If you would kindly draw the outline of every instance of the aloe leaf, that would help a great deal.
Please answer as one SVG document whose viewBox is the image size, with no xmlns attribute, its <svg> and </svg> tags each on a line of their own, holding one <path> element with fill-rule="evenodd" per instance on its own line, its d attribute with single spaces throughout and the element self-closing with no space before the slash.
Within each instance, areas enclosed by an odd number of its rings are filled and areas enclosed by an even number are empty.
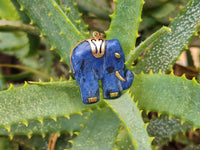
<svg viewBox="0 0 200 150">
<path fill-rule="evenodd" d="M 83 115 L 77 114 L 72 115 L 68 118 L 64 117 L 54 118 L 54 120 L 52 119 L 45 119 L 41 122 L 37 120 L 37 121 L 35 120 L 27 122 L 27 124 L 21 123 L 15 124 L 11 126 L 11 129 L 8 133 L 8 130 L 4 128 L 0 128 L 0 135 L 6 135 L 12 138 L 17 135 L 25 135 L 29 137 L 30 139 L 32 136 L 33 135 L 37 135 L 46 136 L 47 134 L 54 133 L 60 134 L 66 132 L 70 133 L 72 135 L 73 132 L 81 132 L 79 131 L 83 128 L 82 127 L 81 125 L 86 123 L 90 113 L 86 112 L 88 113 L 83 113 Z"/>
<path fill-rule="evenodd" d="M 43 121 L 43 119 L 52 119 L 63 116 L 66 117 L 73 114 L 81 113 L 85 111 L 91 111 L 97 107 L 104 105 L 103 100 L 96 104 L 90 105 L 85 105 L 81 102 L 81 98 L 78 85 L 73 81 L 71 82 L 60 82 L 40 84 L 29 85 L 26 83 L 23 87 L 15 88 L 11 87 L 6 91 L 0 92 L 0 115 L 1 113 L 0 120 L 0 127 L 7 128 L 9 131 L 12 125 L 19 122 L 23 123 L 26 125 L 28 121 L 35 120 Z"/>
<path fill-rule="evenodd" d="M 142 0 L 132 1 L 134 0 L 125 0 L 127 1 L 120 0 L 116 0 L 115 3 L 116 4 L 114 13 L 111 16 L 112 21 L 109 29 L 106 33 L 106 38 L 107 40 L 114 39 L 118 39 L 124 51 L 126 57 L 130 50 L 135 48 L 135 45 L 136 39 L 138 35 L 138 30 L 139 24 L 141 21 L 141 14 L 142 8 L 144 1 Z"/>
<path fill-rule="evenodd" d="M 6 89 L 6 81 L 5 83 L 6 80 L 3 75 L 2 72 L 1 67 L 0 70 L 0 91 L 3 91 L 1 90 Z"/>
<path fill-rule="evenodd" d="M 131 65 L 136 58 L 151 44 L 157 40 L 160 36 L 168 31 L 169 32 L 171 32 L 170 28 L 168 28 L 164 26 L 163 27 L 153 34 L 147 39 L 143 42 L 139 43 L 141 44 L 133 50 L 128 54 L 126 64 L 125 62 L 126 67 L 130 69 Z"/>
<path fill-rule="evenodd" d="M 193 123 L 194 127 L 200 127 L 200 122 L 199 118 L 200 110 L 200 103 L 199 99 L 200 95 L 200 85 L 199 85 L 194 78 L 192 81 L 188 80 L 183 76 L 184 77 L 177 77 L 173 75 L 153 74 L 139 74 L 141 75 L 136 75 L 134 80 L 133 85 L 130 90 L 130 93 L 135 96 L 134 97 L 135 100 L 138 101 L 138 106 L 140 109 L 144 109 L 148 111 L 155 111 L 161 113 L 165 113 L 171 116 L 175 116 L 180 118 L 184 121 L 189 121 Z"/>
<path fill-rule="evenodd" d="M 200 20 L 200 4 L 198 0 L 191 0 L 181 11 L 179 16 L 176 17 L 169 26 L 170 29 L 171 27 L 172 33 L 166 33 L 161 36 L 147 52 L 145 56 L 140 60 L 134 69 L 135 74 L 136 73 L 140 73 L 142 71 L 146 73 L 150 71 L 151 70 L 153 70 L 153 72 L 157 72 L 161 69 L 163 73 L 169 70 L 177 59 L 178 57 L 187 45 L 192 37 L 196 31 L 197 27 L 197 24 Z"/>
<path fill-rule="evenodd" d="M 15 146 L 14 145 L 10 140 L 3 137 L 0 137 L 0 149 L 3 150 L 16 150 L 14 148 Z"/>
<path fill-rule="evenodd" d="M 133 142 L 129 135 L 129 134 L 126 128 L 122 122 L 119 130 L 118 133 L 118 134 L 116 138 L 115 143 L 113 147 L 114 150 L 116 149 L 119 150 L 135 150 Z"/>
<path fill-rule="evenodd" d="M 13 5 L 10 1 L 11 0 L 0 0 L 0 5 L 1 3 L 0 8 L 0 18 L 2 18 L 10 20 L 18 20 L 19 18 L 19 16 Z"/>
<path fill-rule="evenodd" d="M 0 51 L 14 51 L 24 47 L 24 46 L 28 45 L 28 39 L 26 34 L 22 32 L 0 32 L 0 40 L 1 42 L 0 47 Z M 28 52 L 28 48 L 27 51 L 23 53 L 25 56 Z"/>
<path fill-rule="evenodd" d="M 76 0 L 80 8 L 86 11 L 94 13 L 95 15 L 101 18 L 107 19 L 109 18 L 109 14 L 112 12 L 111 8 L 110 10 L 106 2 L 104 1 L 106 0 L 100 0 L 102 1 L 96 0 Z"/>
<path fill-rule="evenodd" d="M 19 21 L 14 21 L 4 20 L 0 20 L 0 31 L 21 31 L 36 35 L 38 35 L 39 37 L 40 33 L 36 27 L 24 24 L 23 24 Z"/>
<path fill-rule="evenodd" d="M 36 135 L 35 135 L 30 139 L 25 136 L 17 136 L 13 138 L 13 141 L 19 143 L 20 145 L 20 149 L 22 146 L 22 149 L 29 150 L 47 150 L 48 146 L 49 140 L 51 137 L 51 135 L 48 135 L 44 137 Z M 55 144 L 55 146 L 54 150 L 61 150 L 68 149 L 72 147 L 72 143 L 71 145 L 70 140 L 71 140 L 76 136 L 71 136 L 67 133 L 63 134 L 62 134 L 57 140 Z"/>
<path fill-rule="evenodd" d="M 147 130 L 150 136 L 156 138 L 152 141 L 157 144 L 158 144 L 162 142 L 163 141 L 168 140 L 172 138 L 181 133 L 184 133 L 193 127 L 191 123 L 187 122 L 181 124 L 181 120 L 177 118 L 173 117 L 169 119 L 170 118 L 166 115 L 163 115 L 158 118 L 155 118 L 151 119 L 149 124 L 147 128 Z"/>
<path fill-rule="evenodd" d="M 80 134 L 74 142 L 74 144 L 72 148 L 72 150 L 78 150 L 76 149 L 83 150 L 91 149 L 100 150 L 108 150 L 112 149 L 113 146 L 115 141 L 115 137 L 117 136 L 117 132 L 119 128 L 120 122 L 120 121 L 116 116 L 114 112 L 108 107 L 106 107 L 101 110 L 97 110 L 92 113 L 92 115 L 88 121 L 88 122 L 80 133 Z"/>
<path fill-rule="evenodd" d="M 35 0 L 30 1 L 22 0 L 18 0 L 22 8 L 21 10 L 25 10 L 29 16 L 32 20 L 32 23 L 35 23 L 41 31 L 42 35 L 43 36 L 47 37 L 47 38 L 50 42 L 52 46 L 52 49 L 56 49 L 64 61 L 68 64 L 69 64 L 69 58 L 71 50 L 76 44 L 85 38 L 81 33 L 65 14 L 62 10 L 60 6 L 53 0 L 47 0 L 43 1 Z"/>
<path fill-rule="evenodd" d="M 89 36 L 89 32 L 88 31 L 87 26 L 81 16 L 81 13 L 79 13 L 77 5 L 76 1 L 75 3 L 74 0 L 58 0 L 59 2 L 59 4 L 65 13 L 73 23 L 81 32 L 85 37 L 88 37 Z"/>
<path fill-rule="evenodd" d="M 130 137 L 131 137 L 133 144 L 136 149 L 144 149 L 146 150 L 151 149 L 150 139 L 147 133 L 144 122 L 143 121 L 139 111 L 137 107 L 133 101 L 131 97 L 128 93 L 124 93 L 123 95 L 116 100 L 114 101 L 107 101 L 108 104 L 109 102 L 109 106 L 117 113 L 124 124 L 124 125 L 128 131 Z"/>
</svg>

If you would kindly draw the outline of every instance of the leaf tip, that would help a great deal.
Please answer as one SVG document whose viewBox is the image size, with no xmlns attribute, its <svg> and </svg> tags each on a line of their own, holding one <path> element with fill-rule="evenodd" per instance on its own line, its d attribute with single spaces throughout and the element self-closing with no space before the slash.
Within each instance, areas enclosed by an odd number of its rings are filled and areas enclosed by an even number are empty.
<svg viewBox="0 0 200 150">
<path fill-rule="evenodd" d="M 55 47 L 53 46 L 52 45 L 50 49 L 51 51 L 55 50 Z"/>
<path fill-rule="evenodd" d="M 48 16 L 52 16 L 52 15 L 51 11 L 49 14 L 48 12 Z"/>
<path fill-rule="evenodd" d="M 70 115 L 64 115 L 64 117 L 68 119 L 69 121 L 70 119 Z"/>
<path fill-rule="evenodd" d="M 154 137 L 150 137 L 150 143 L 152 143 L 152 141 L 156 138 Z"/>
<path fill-rule="evenodd" d="M 14 87 L 14 86 L 11 82 L 10 84 L 10 88 L 9 86 L 8 90 L 12 90 Z"/>
<path fill-rule="evenodd" d="M 43 123 L 43 119 L 37 119 L 37 121 L 39 121 L 42 125 Z"/>
<path fill-rule="evenodd" d="M 41 134 L 41 135 L 43 139 L 45 138 L 46 134 L 44 133 Z"/>
<path fill-rule="evenodd" d="M 32 138 L 32 134 L 30 134 L 28 135 L 27 136 L 29 140 Z"/>
<path fill-rule="evenodd" d="M 54 82 L 54 81 L 53 77 L 50 77 L 50 82 Z"/>
<path fill-rule="evenodd" d="M 81 127 L 84 127 L 84 124 L 80 124 Z"/>
<path fill-rule="evenodd" d="M 13 134 L 9 134 L 9 139 L 12 140 L 13 140 L 14 136 Z"/>
<path fill-rule="evenodd" d="M 28 122 L 26 121 L 22 121 L 24 122 L 20 122 L 23 124 L 27 127 L 28 127 Z"/>
<path fill-rule="evenodd" d="M 77 131 L 72 134 L 74 134 L 78 136 L 80 133 L 81 132 L 77 132 Z"/>
<path fill-rule="evenodd" d="M 18 10 L 23 11 L 25 10 L 23 6 L 21 5 L 20 9 Z"/>
<path fill-rule="evenodd" d="M 56 122 L 57 122 L 57 117 L 49 117 Z"/>
<path fill-rule="evenodd" d="M 11 130 L 11 126 L 8 126 L 3 128 L 7 129 L 8 132 L 12 131 Z"/>
<path fill-rule="evenodd" d="M 64 62 L 64 59 L 62 58 L 61 57 L 60 62 Z"/>
<path fill-rule="evenodd" d="M 24 87 L 27 87 L 28 86 L 28 82 L 26 81 L 24 81 Z"/>
<path fill-rule="evenodd" d="M 70 12 L 71 11 L 71 7 L 69 7 L 65 9 L 67 10 L 65 11 Z"/>
<path fill-rule="evenodd" d="M 69 140 L 67 141 L 73 145 L 74 143 L 74 141 L 73 140 Z"/>
</svg>

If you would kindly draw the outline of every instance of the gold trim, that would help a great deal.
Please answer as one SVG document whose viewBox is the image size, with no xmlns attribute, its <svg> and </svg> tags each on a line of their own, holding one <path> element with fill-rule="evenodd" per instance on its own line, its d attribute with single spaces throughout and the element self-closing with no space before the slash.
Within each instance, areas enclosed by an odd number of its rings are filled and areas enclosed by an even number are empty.
<svg viewBox="0 0 200 150">
<path fill-rule="evenodd" d="M 112 92 L 114 93 L 110 93 L 110 97 L 113 98 L 118 96 L 119 94 L 119 92 Z"/>
<path fill-rule="evenodd" d="M 119 71 L 116 71 L 115 74 L 116 77 L 120 80 L 124 82 L 127 81 L 120 75 Z"/>
<path fill-rule="evenodd" d="M 81 41 L 75 45 L 73 49 L 71 50 L 70 57 L 70 64 L 72 68 L 73 73 L 75 73 L 74 66 L 73 68 L 72 60 L 71 60 L 74 49 L 80 44 L 85 41 L 87 40 L 82 40 L 84 41 Z"/>
<path fill-rule="evenodd" d="M 97 97 L 91 97 L 93 98 L 88 98 L 88 102 L 91 103 L 97 102 Z"/>
</svg>

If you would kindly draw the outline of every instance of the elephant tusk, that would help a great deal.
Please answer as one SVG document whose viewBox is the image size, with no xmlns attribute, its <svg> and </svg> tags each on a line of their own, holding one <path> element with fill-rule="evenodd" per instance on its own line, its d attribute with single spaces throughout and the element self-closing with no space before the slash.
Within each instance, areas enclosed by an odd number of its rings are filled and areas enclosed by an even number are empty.
<svg viewBox="0 0 200 150">
<path fill-rule="evenodd" d="M 116 71 L 115 74 L 116 77 L 120 80 L 124 82 L 127 81 L 120 75 L 119 71 Z"/>
</svg>

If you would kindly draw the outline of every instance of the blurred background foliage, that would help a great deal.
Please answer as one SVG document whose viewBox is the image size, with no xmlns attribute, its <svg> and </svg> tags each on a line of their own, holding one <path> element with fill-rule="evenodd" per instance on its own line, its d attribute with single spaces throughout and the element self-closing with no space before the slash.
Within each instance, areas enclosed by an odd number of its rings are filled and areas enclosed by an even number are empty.
<svg viewBox="0 0 200 150">
<path fill-rule="evenodd" d="M 23 11 L 20 11 L 20 7 L 16 0 L 0 0 L 0 91 L 8 88 L 10 83 L 14 83 L 15 87 L 19 85 L 20 87 L 26 80 L 37 81 L 40 79 L 44 81 L 48 81 L 52 78 L 57 81 L 61 78 L 65 80 L 69 79 L 70 72 L 69 68 L 55 51 L 50 51 L 51 47 L 48 41 L 44 38 L 40 37 L 40 33 L 37 27 L 31 25 L 30 19 L 28 17 Z M 161 126 L 160 123 L 164 122 L 169 117 L 162 116 L 160 120 L 155 119 L 159 114 L 152 112 L 148 116 L 144 112 L 143 117 L 145 121 L 149 121 L 149 119 L 154 118 L 150 121 L 150 125 L 148 128 L 149 136 L 156 136 L 153 144 L 163 149 L 180 149 L 184 146 L 184 150 L 195 149 L 200 149 L 200 131 L 198 130 L 194 131 L 190 130 L 184 134 L 181 132 L 191 129 L 191 124 L 185 124 L 181 125 L 180 120 L 173 118 L 164 125 L 168 129 L 174 129 L 173 133 L 180 133 L 175 136 L 169 134 L 164 137 L 158 135 L 162 132 L 162 128 L 153 128 Z M 178 14 L 180 10 L 190 0 L 145 0 L 142 15 L 142 21 L 139 27 L 139 36 L 136 43 L 138 44 L 164 25 L 168 25 L 173 18 Z M 111 21 L 109 15 L 111 15 L 115 7 L 113 0 L 76 0 L 77 6 L 82 15 L 83 20 L 88 24 L 88 28 L 90 32 L 95 31 L 103 32 L 108 30 Z M 194 37 L 189 45 L 180 59 L 174 66 L 174 74 L 180 76 L 185 73 L 187 78 L 189 79 L 200 76 L 197 69 L 199 66 L 199 50 L 200 46 L 199 37 Z M 0 150 L 42 149 L 46 149 L 50 135 L 43 138 L 40 136 L 33 136 L 30 141 L 27 137 L 17 136 L 11 142 L 8 138 L 0 137 Z M 57 142 L 57 149 L 70 148 L 70 143 L 66 144 L 68 140 L 76 137 L 72 137 L 67 133 L 61 135 Z"/>
</svg>

